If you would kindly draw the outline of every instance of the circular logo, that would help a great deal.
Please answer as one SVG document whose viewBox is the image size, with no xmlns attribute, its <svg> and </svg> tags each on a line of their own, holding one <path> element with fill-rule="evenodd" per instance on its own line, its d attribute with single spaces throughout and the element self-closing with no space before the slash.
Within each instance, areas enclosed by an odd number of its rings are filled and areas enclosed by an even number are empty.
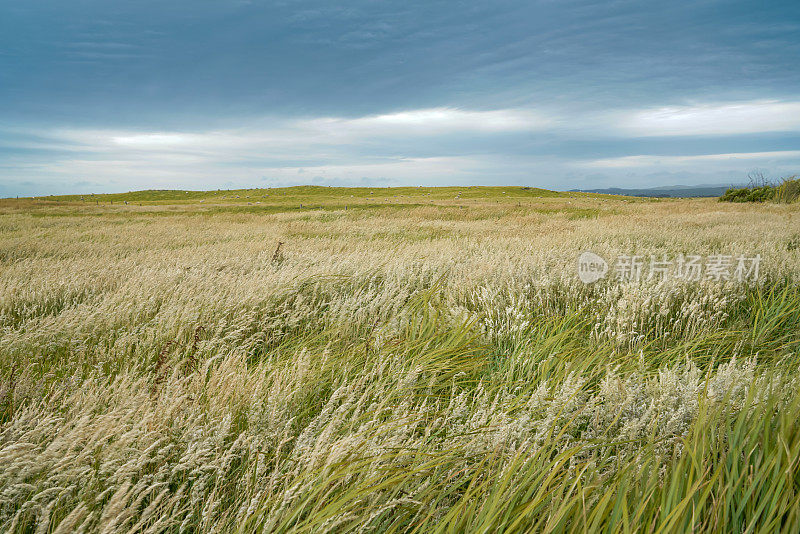
<svg viewBox="0 0 800 534">
<path fill-rule="evenodd" d="M 595 282 L 600 279 L 605 277 L 608 271 L 608 264 L 602 257 L 590 251 L 584 251 L 579 255 L 577 265 L 579 278 L 582 282 L 587 284 Z"/>
</svg>

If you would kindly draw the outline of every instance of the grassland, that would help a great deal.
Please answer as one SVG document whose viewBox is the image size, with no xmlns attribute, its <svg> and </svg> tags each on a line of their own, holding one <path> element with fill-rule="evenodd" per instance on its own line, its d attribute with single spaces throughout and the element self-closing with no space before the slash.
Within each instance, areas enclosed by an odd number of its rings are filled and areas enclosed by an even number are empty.
<svg viewBox="0 0 800 534">
<path fill-rule="evenodd" d="M 800 209 L 797 204 L 733 204 L 707 200 L 634 199 L 517 188 L 400 188 L 348 189 L 310 188 L 201 192 L 167 191 L 0 200 L 0 530 L 7 532 L 680 532 L 797 532 L 800 528 Z M 619 254 L 761 254 L 761 274 L 757 281 L 606 280 L 586 286 L 576 278 L 576 256 L 588 248 L 610 259 Z"/>
</svg>

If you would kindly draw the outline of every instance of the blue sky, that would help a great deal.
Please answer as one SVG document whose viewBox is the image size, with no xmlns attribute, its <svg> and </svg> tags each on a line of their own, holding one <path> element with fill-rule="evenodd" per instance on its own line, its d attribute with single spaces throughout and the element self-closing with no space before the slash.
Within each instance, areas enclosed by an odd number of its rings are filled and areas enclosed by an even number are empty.
<svg viewBox="0 0 800 534">
<path fill-rule="evenodd" d="M 199 189 L 296 185 L 530 185 L 557 189 L 739 183 L 751 169 L 761 169 L 773 178 L 800 172 L 800 2 L 673 1 L 661 2 L 551 0 L 474 2 L 399 1 L 313 2 L 212 1 L 0 0 L 0 196 L 170 188 Z"/>
</svg>

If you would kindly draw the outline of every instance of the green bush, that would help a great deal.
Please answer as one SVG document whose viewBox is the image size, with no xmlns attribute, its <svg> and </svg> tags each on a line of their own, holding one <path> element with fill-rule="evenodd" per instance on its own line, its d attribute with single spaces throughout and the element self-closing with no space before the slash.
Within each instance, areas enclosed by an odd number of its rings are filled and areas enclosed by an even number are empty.
<svg viewBox="0 0 800 534">
<path fill-rule="evenodd" d="M 720 197 L 720 201 L 735 202 L 763 202 L 773 200 L 776 190 L 774 186 L 765 185 L 767 186 L 752 188 L 747 187 L 743 188 L 730 188 Z"/>
<path fill-rule="evenodd" d="M 784 179 L 779 185 L 771 185 L 770 183 L 758 182 L 762 185 L 755 185 L 751 182 L 750 187 L 736 188 L 729 188 L 718 200 L 728 202 L 765 202 L 770 201 L 784 203 L 791 203 L 797 201 L 800 196 L 800 180 L 795 175 Z"/>
</svg>

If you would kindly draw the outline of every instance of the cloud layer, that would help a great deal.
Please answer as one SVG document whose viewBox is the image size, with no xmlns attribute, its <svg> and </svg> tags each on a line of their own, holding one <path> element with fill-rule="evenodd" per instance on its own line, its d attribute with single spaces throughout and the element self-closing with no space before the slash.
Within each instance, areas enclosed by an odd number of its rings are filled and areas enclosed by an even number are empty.
<svg viewBox="0 0 800 534">
<path fill-rule="evenodd" d="M 624 119 L 623 127 L 632 134 L 643 136 L 692 136 L 725 135 L 772 132 L 800 132 L 800 102 L 763 101 L 671 107 L 644 110 Z"/>
<path fill-rule="evenodd" d="M 800 108 L 799 102 L 762 102 L 758 101 L 696 106 L 656 112 L 638 109 L 566 114 L 555 111 L 518 108 L 482 111 L 447 108 L 422 109 L 359 117 L 263 118 L 232 129 L 164 131 L 80 129 L 62 129 L 0 131 L 0 149 L 26 153 L 0 167 L 5 175 L 16 175 L 19 184 L 39 182 L 58 192 L 89 188 L 94 191 L 117 190 L 134 180 L 143 187 L 203 188 L 290 185 L 312 183 L 335 185 L 385 184 L 390 185 L 507 183 L 566 188 L 596 187 L 619 184 L 634 175 L 638 184 L 659 185 L 661 179 L 707 183 L 734 183 L 754 167 L 787 174 L 800 166 L 800 150 L 777 150 L 753 152 L 696 152 L 704 145 L 734 133 L 740 135 L 773 131 L 800 133 L 800 121 L 787 111 Z M 572 150 L 562 153 L 552 148 L 579 138 L 584 146 L 603 146 L 621 139 L 660 136 L 689 138 L 685 153 L 638 153 L 609 157 L 594 157 L 597 148 L 582 154 Z M 731 121 L 730 113 L 741 113 L 748 121 Z M 706 142 L 697 144 L 700 129 Z"/>
<path fill-rule="evenodd" d="M 78 190 L 113 191 L 149 188 L 207 188 L 312 183 L 341 184 L 520 184 L 559 188 L 739 182 L 756 165 L 775 177 L 798 172 L 797 148 L 800 142 L 800 5 L 796 2 L 681 0 L 667 4 L 572 0 L 568 2 L 500 0 L 493 3 L 355 0 L 344 6 L 318 0 L 291 2 L 157 2 L 45 1 L 0 6 L 0 196 L 70 192 Z"/>
</svg>

